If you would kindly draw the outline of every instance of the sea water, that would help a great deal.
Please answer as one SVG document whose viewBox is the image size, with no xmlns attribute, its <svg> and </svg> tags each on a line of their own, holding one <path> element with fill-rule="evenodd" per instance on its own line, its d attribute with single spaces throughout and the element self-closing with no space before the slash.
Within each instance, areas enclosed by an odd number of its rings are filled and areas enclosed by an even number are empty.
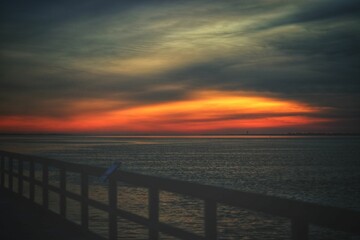
<svg viewBox="0 0 360 240">
<path fill-rule="evenodd" d="M 145 174 L 172 178 L 259 193 L 360 211 L 360 137 L 352 136 L 179 136 L 175 137 L 143 136 L 100 136 L 24 135 L 2 135 L 0 139 L 0 149 L 15 152 L 52 158 L 72 162 L 107 167 L 116 162 L 121 162 L 121 169 Z M 290 239 L 290 220 L 220 205 L 218 210 L 219 224 L 219 239 Z M 160 192 L 160 220 L 199 234 L 203 234 L 203 204 L 200 200 L 164 192 Z M 119 193 L 120 207 L 126 208 L 140 215 L 147 216 L 147 193 L 145 189 L 130 186 L 126 186 Z M 138 226 L 119 219 L 119 230 L 122 234 L 121 239 L 146 239 L 146 230 Z M 89 226 L 102 235 L 107 235 L 106 214 L 90 208 L 91 222 Z M 354 239 L 346 234 L 311 227 L 311 235 L 316 239 Z M 89 194 L 100 201 L 107 202 L 106 187 L 93 178 Z M 69 200 L 69 217 L 79 222 L 78 206 Z M 79 191 L 76 177 L 71 186 L 75 192 Z M 168 236 L 162 235 L 162 239 L 174 239 Z"/>
</svg>

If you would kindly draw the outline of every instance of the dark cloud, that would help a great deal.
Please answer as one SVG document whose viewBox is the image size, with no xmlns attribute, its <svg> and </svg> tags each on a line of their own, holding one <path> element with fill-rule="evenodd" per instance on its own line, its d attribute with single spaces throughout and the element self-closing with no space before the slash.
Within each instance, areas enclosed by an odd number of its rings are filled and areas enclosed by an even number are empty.
<svg viewBox="0 0 360 240">
<path fill-rule="evenodd" d="M 174 101 L 187 98 L 195 91 L 205 89 L 239 92 L 251 92 L 255 94 L 300 101 L 311 105 L 330 108 L 322 116 L 354 123 L 359 119 L 360 86 L 359 81 L 359 51 L 360 33 L 359 22 L 360 2 L 355 0 L 301 1 L 180 1 L 89 1 L 2 1 L 0 7 L 0 78 L 0 115 L 29 114 L 60 117 L 72 115 L 71 101 L 99 100 L 114 101 L 120 103 L 102 107 L 103 111 L 137 105 Z M 98 111 L 98 107 L 83 109 L 83 112 Z"/>
<path fill-rule="evenodd" d="M 322 20 L 347 16 L 356 16 L 360 11 L 360 5 L 359 1 L 353 0 L 341 0 L 343 1 L 335 0 L 331 0 L 327 1 L 315 1 L 312 3 L 303 3 L 301 10 L 296 13 L 291 17 L 290 16 L 288 22 L 302 22 Z"/>
<path fill-rule="evenodd" d="M 355 29 L 357 26 L 347 27 L 349 29 L 336 29 L 328 31 L 318 33 L 310 34 L 303 36 L 285 36 L 281 39 L 275 39 L 274 41 L 270 41 L 272 45 L 278 48 L 291 54 L 298 54 L 312 56 L 320 56 L 328 58 L 327 60 L 335 60 L 340 58 L 343 60 L 349 59 L 351 61 L 358 64 L 357 60 L 360 54 L 360 30 L 356 31 Z"/>
<path fill-rule="evenodd" d="M 360 12 L 360 2 L 356 0 L 322 0 L 318 1 L 299 1 L 297 5 L 294 10 L 290 13 L 286 14 L 282 17 L 276 18 L 271 21 L 259 25 L 257 29 L 263 29 L 277 27 L 292 24 L 300 24 L 317 21 L 322 21 L 335 20 L 339 18 L 349 18 L 358 17 Z"/>
</svg>

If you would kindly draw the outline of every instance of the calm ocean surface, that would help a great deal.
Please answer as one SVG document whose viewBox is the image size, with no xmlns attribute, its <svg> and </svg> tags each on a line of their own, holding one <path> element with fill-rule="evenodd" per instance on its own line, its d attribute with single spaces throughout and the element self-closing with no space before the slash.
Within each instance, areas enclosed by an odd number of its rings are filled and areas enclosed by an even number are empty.
<svg viewBox="0 0 360 240">
<path fill-rule="evenodd" d="M 0 136 L 0 149 L 9 151 L 46 157 L 73 162 L 107 167 L 114 162 L 120 161 L 124 170 L 191 181 L 300 200 L 356 210 L 360 211 L 360 137 L 348 136 L 279 136 L 203 137 L 129 137 L 107 136 Z M 220 205 L 219 214 L 219 239 L 289 239 L 290 233 L 288 220 L 232 208 Z M 202 233 L 202 203 L 193 199 L 164 192 L 161 195 L 161 220 L 165 221 L 195 232 Z M 146 190 L 139 188 L 125 186 L 119 197 L 124 207 L 146 216 Z M 122 239 L 146 239 L 144 229 L 119 220 L 122 224 Z M 312 239 L 355 239 L 344 234 L 311 227 Z M 93 218 L 93 230 L 106 235 L 106 226 L 101 224 L 107 221 L 105 215 L 94 210 L 89 213 Z M 97 200 L 106 201 L 105 187 L 95 181 L 91 194 Z M 78 213 L 70 211 L 69 215 L 78 221 Z M 74 181 L 73 191 L 77 191 L 76 181 Z M 174 239 L 163 235 L 161 239 Z M 53 202 L 57 201 L 55 196 Z"/>
</svg>

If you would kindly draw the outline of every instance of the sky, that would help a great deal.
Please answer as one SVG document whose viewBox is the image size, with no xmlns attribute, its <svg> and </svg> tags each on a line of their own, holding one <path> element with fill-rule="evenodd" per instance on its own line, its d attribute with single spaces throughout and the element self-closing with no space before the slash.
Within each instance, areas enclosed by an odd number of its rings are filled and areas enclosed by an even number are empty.
<svg viewBox="0 0 360 240">
<path fill-rule="evenodd" d="M 156 1 L 116 1 L 88 0 L 84 1 L 4 0 L 0 4 L 0 133 L 84 133 L 107 134 L 239 134 L 247 133 L 334 132 L 360 133 L 360 107 L 359 58 L 360 42 L 360 0 L 292 0 Z"/>
</svg>

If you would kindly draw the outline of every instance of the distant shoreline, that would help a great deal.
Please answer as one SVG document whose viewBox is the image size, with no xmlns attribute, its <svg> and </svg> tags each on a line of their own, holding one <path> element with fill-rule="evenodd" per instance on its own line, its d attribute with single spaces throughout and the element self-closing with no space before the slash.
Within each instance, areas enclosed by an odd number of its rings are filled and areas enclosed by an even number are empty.
<svg viewBox="0 0 360 240">
<path fill-rule="evenodd" d="M 111 134 L 106 133 L 100 134 L 102 133 L 72 133 L 74 134 L 68 133 L 0 133 L 0 136 L 108 136 L 131 137 L 188 137 L 204 137 L 231 136 L 235 136 L 233 137 L 240 136 L 360 136 L 360 133 L 318 133 L 314 132 L 304 133 L 291 132 L 289 133 L 282 133 L 276 134 L 272 133 L 244 134 L 186 134 L 119 134 L 115 133 Z"/>
</svg>

